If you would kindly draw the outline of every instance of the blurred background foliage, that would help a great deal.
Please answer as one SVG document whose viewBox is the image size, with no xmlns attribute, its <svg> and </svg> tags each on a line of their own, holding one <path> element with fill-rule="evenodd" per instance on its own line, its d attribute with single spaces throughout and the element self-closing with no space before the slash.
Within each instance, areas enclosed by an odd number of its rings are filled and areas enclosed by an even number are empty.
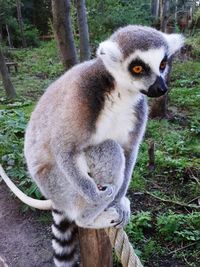
<svg viewBox="0 0 200 267">
<path fill-rule="evenodd" d="M 151 25 L 159 29 L 161 25 L 161 15 L 159 10 L 162 1 L 152 0 L 87 0 L 86 4 L 91 44 L 93 46 L 110 35 L 115 30 L 119 27 L 129 24 Z M 28 46 L 39 46 L 39 40 L 46 40 L 52 37 L 53 33 L 52 28 L 52 21 L 51 0 L 45 0 L 37 1 L 33 0 L 21 0 L 21 9 L 25 35 Z M 167 3 L 167 8 L 165 16 L 167 17 L 167 32 L 181 32 L 185 33 L 191 37 L 195 35 L 195 54 L 198 50 L 196 46 L 199 45 L 200 13 L 198 1 L 175 0 L 176 1 L 168 0 Z M 0 33 L 4 44 L 9 46 L 8 33 L 9 31 L 12 47 L 20 47 L 22 46 L 20 38 L 19 23 L 17 13 L 16 0 L 0 0 Z M 71 13 L 72 21 L 76 22 L 77 16 L 75 6 L 75 0 L 71 0 Z M 73 27 L 75 38 L 78 37 L 78 33 L 77 24 L 73 22 Z M 190 45 L 193 42 L 189 41 Z"/>
</svg>

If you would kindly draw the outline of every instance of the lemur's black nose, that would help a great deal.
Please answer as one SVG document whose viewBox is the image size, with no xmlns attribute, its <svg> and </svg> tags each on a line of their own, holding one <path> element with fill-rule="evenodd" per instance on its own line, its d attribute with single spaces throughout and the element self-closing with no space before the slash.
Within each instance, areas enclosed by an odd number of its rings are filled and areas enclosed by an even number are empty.
<svg viewBox="0 0 200 267">
<path fill-rule="evenodd" d="M 161 76 L 157 76 L 156 80 L 149 88 L 147 92 L 147 96 L 152 97 L 158 97 L 163 95 L 167 92 L 168 88 L 164 80 Z"/>
<path fill-rule="evenodd" d="M 142 90 L 141 92 L 145 94 L 149 97 L 159 97 L 163 95 L 167 92 L 168 88 L 164 80 L 161 76 L 157 76 L 157 77 L 154 83 L 149 87 L 148 91 L 146 91 Z"/>
</svg>

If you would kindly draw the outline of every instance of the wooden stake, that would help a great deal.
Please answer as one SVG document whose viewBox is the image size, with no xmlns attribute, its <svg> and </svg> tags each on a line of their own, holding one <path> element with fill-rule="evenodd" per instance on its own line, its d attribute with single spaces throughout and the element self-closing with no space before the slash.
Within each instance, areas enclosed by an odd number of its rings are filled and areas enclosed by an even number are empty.
<svg viewBox="0 0 200 267">
<path fill-rule="evenodd" d="M 148 170 L 149 169 L 151 171 L 155 170 L 155 146 L 154 141 L 151 141 L 149 144 L 148 152 L 149 156 Z"/>
<path fill-rule="evenodd" d="M 103 229 L 98 230 L 88 229 L 79 228 L 80 253 L 81 255 L 81 267 L 111 267 L 113 266 L 112 259 L 112 249 L 109 238 Z"/>
</svg>

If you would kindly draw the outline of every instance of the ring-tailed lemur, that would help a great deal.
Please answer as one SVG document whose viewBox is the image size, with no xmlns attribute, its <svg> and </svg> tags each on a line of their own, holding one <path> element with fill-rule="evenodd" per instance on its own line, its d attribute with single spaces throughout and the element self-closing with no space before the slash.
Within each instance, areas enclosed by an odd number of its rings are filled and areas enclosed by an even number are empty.
<svg viewBox="0 0 200 267">
<path fill-rule="evenodd" d="M 55 262 L 57 266 L 74 266 L 75 243 L 73 234 L 76 228 L 69 221 L 81 226 L 97 228 L 117 225 L 121 227 L 128 221 L 130 214 L 130 203 L 125 197 L 137 155 L 139 146 L 143 136 L 147 119 L 147 107 L 145 95 L 152 97 L 157 97 L 166 93 L 167 89 L 164 78 L 168 68 L 167 64 L 168 60 L 183 44 L 183 39 L 181 35 L 175 34 L 167 35 L 149 27 L 137 26 L 127 26 L 118 30 L 107 40 L 100 44 L 97 53 L 97 58 L 75 66 L 53 83 L 49 87 L 39 101 L 32 115 L 26 132 L 25 143 L 25 154 L 29 170 L 32 177 L 36 182 L 44 196 L 52 200 L 54 204 L 55 211 L 53 211 L 54 223 L 52 227 L 54 236 L 53 244 L 55 251 Z M 105 166 L 110 157 L 110 165 L 120 173 L 116 181 L 108 182 L 110 177 L 102 177 L 102 184 L 98 185 L 93 178 L 92 168 L 99 163 Z M 97 149 L 97 154 L 101 149 L 101 145 L 105 146 L 103 156 L 97 155 L 98 160 L 94 164 L 92 156 L 87 158 L 87 150 L 92 147 Z M 125 163 L 123 163 L 123 154 L 125 158 Z M 123 176 L 120 172 L 124 168 Z"/>
</svg>

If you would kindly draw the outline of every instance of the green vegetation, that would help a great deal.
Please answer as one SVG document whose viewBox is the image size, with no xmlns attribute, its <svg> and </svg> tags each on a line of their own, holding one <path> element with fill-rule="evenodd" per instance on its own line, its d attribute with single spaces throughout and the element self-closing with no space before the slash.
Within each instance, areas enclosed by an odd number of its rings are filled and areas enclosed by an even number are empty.
<svg viewBox="0 0 200 267">
<path fill-rule="evenodd" d="M 16 0 L 0 0 L 0 9 L 1 11 L 0 16 L 0 20 L 1 38 L 4 44 L 11 47 L 19 47 L 23 46 L 22 38 L 22 34 L 20 30 L 19 23 L 19 19 L 22 20 L 23 24 L 24 37 L 25 37 L 27 47 L 28 46 L 39 46 L 40 42 L 39 39 L 39 35 L 44 34 L 49 34 L 50 28 L 49 21 L 51 17 L 51 1 L 49 0 L 36 1 L 30 0 L 21 0 L 17 2 Z M 17 5 L 21 12 L 21 18 L 19 18 L 19 13 L 18 15 L 17 9 Z"/>
<path fill-rule="evenodd" d="M 26 167 L 23 153 L 24 133 L 30 115 L 39 97 L 44 91 L 48 85 L 60 75 L 62 74 L 63 69 L 58 57 L 56 48 L 55 41 L 50 41 L 52 42 L 41 43 L 40 48 L 27 49 L 10 51 L 5 51 L 7 56 L 18 63 L 18 73 L 12 72 L 12 81 L 16 89 L 18 97 L 14 103 L 5 99 L 1 82 L 0 85 L 1 89 L 0 96 L 0 123 L 1 127 L 0 140 L 0 156 L 2 164 L 7 166 L 7 171 L 10 176 L 15 178 L 18 185 L 25 193 L 34 197 L 41 198 L 41 195 L 36 185 L 31 180 L 26 171 Z"/>
<path fill-rule="evenodd" d="M 26 49 L 21 50 L 17 49 L 13 51 L 5 51 L 5 56 L 18 63 L 18 73 L 12 72 L 12 80 L 19 98 L 26 100 L 26 99 L 37 100 L 38 98 L 50 83 L 63 73 L 63 68 L 61 63 L 59 59 L 58 53 L 56 47 L 55 41 L 41 43 L 40 49 L 38 48 Z M 0 97 L 3 97 L 5 95 L 3 90 L 0 91 Z"/>
<path fill-rule="evenodd" d="M 125 1 L 117 0 L 119 1 L 113 0 L 99 1 L 87 0 L 88 18 L 88 22 L 90 26 L 91 38 L 91 43 L 96 44 L 103 39 L 107 38 L 113 31 L 122 26 L 130 24 L 136 24 L 149 25 L 153 22 L 153 17 L 149 16 L 151 8 L 150 1 L 134 0 L 134 4 L 130 1 Z"/>
</svg>

